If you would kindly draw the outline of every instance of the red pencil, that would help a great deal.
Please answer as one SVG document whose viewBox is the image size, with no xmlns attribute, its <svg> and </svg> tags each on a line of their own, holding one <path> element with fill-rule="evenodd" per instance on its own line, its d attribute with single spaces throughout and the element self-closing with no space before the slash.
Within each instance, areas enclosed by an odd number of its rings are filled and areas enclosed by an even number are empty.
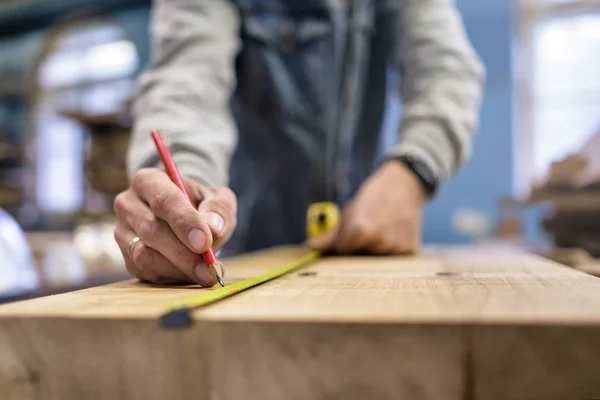
<svg viewBox="0 0 600 400">
<path fill-rule="evenodd" d="M 169 177 L 185 195 L 193 206 L 195 205 L 186 190 L 184 184 L 168 148 L 164 142 L 162 136 L 158 130 L 154 130 L 151 134 L 156 146 L 157 150 Z M 225 286 L 222 276 L 223 267 L 216 255 L 212 247 L 208 251 L 202 254 L 204 261 L 212 275 L 215 277 L 221 286 Z"/>
</svg>

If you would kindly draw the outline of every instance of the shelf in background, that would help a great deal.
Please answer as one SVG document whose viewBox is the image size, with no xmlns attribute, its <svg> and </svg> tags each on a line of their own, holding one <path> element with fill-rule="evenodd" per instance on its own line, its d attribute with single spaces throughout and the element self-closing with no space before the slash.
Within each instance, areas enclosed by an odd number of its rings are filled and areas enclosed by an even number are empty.
<svg viewBox="0 0 600 400">
<path fill-rule="evenodd" d="M 145 6 L 151 6 L 151 0 L 71 0 L 55 1 L 33 0 L 25 0 L 23 1 L 14 1 L 4 2 L 0 1 L 0 37 L 13 36 L 29 31 L 47 28 L 61 18 L 68 14 L 86 15 L 91 14 L 100 14 L 109 12 L 120 11 Z"/>
</svg>

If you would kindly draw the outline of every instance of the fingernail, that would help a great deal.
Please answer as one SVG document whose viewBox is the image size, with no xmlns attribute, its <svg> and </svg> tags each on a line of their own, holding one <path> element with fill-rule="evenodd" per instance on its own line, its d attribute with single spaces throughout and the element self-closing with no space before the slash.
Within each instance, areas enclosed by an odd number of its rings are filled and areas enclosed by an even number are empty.
<svg viewBox="0 0 600 400">
<path fill-rule="evenodd" d="M 223 233 L 222 232 L 225 226 L 225 222 L 223 218 L 218 214 L 214 212 L 208 212 L 204 214 L 204 218 L 207 223 L 212 227 L 217 234 Z"/>
<path fill-rule="evenodd" d="M 194 270 L 195 274 L 197 277 L 200 284 L 206 286 L 207 286 L 214 282 L 214 278 L 210 273 L 208 269 L 205 264 L 201 263 L 196 266 Z"/>
<path fill-rule="evenodd" d="M 206 241 L 206 235 L 201 230 L 197 229 L 194 229 L 189 233 L 188 238 L 191 246 L 197 251 L 202 251 L 204 248 Z"/>
</svg>

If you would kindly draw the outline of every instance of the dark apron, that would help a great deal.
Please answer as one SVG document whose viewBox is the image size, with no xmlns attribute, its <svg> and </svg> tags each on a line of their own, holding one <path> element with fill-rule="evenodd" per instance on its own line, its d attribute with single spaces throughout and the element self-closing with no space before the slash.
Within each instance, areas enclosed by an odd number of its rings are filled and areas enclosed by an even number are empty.
<svg viewBox="0 0 600 400">
<path fill-rule="evenodd" d="M 319 201 L 332 201 L 342 206 L 350 199 L 364 180 L 372 173 L 384 150 L 383 123 L 386 106 L 388 71 L 391 43 L 389 32 L 393 16 L 375 1 L 364 1 L 358 6 L 340 5 L 336 7 L 326 5 L 331 2 L 314 0 L 280 1 L 238 0 L 237 5 L 241 16 L 243 47 L 236 61 L 237 87 L 231 103 L 239 132 L 239 143 L 233 158 L 230 174 L 230 185 L 238 197 L 238 226 L 231 240 L 222 251 L 228 255 L 284 244 L 298 244 L 305 240 L 305 216 L 308 204 Z"/>
</svg>

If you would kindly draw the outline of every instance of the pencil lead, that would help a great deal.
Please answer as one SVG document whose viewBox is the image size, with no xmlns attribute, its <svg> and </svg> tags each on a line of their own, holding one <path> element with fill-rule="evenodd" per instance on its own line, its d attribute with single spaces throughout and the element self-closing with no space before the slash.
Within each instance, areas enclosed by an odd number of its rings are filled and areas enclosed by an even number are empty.
<svg viewBox="0 0 600 400">
<path fill-rule="evenodd" d="M 221 263 L 219 262 L 215 262 L 217 263 L 214 263 L 209 266 L 209 270 L 212 276 L 215 277 L 219 284 L 223 287 L 225 286 L 222 276 L 223 276 L 223 267 Z"/>
</svg>

